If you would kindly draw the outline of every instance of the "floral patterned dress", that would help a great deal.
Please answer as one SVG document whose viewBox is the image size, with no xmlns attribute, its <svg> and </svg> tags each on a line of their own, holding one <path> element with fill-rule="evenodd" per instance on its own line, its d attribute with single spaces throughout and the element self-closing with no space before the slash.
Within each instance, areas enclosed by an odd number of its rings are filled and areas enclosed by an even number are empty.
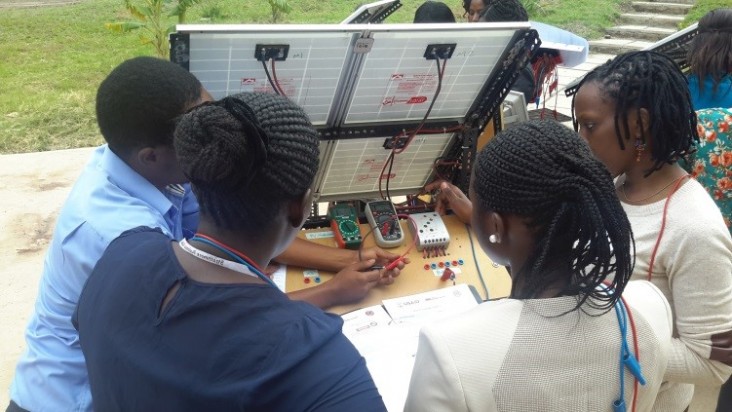
<svg viewBox="0 0 732 412">
<path fill-rule="evenodd" d="M 692 155 L 692 162 L 691 175 L 701 183 L 712 197 L 720 208 L 726 224 L 732 234 L 732 108 L 724 109 L 718 108 L 716 109 L 706 109 L 697 111 L 698 121 L 697 129 L 700 140 L 696 153 Z"/>
</svg>

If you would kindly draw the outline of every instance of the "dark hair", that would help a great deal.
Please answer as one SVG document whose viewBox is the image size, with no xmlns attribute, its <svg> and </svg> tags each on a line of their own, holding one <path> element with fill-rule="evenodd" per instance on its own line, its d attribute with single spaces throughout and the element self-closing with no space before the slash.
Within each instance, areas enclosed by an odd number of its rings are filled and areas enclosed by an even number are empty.
<svg viewBox="0 0 732 412">
<path fill-rule="evenodd" d="M 522 216 L 536 233 L 535 246 L 519 273 L 514 274 L 512 297 L 522 299 L 534 298 L 566 274 L 568 283 L 561 294 L 578 296 L 577 309 L 586 301 L 597 308 L 610 309 L 622 292 L 632 272 L 633 262 L 631 226 L 616 194 L 612 178 L 604 165 L 593 156 L 588 145 L 572 130 L 556 122 L 547 120 L 524 122 L 500 132 L 479 153 L 473 179 L 473 190 L 479 210 Z M 601 292 L 596 288 L 607 279 L 613 290 L 609 293 Z"/>
<path fill-rule="evenodd" d="M 465 11 L 465 13 L 468 13 L 470 9 L 470 5 L 472 2 L 472 0 L 463 0 L 463 7 Z M 489 6 L 491 0 L 481 0 L 484 5 L 484 7 L 488 7 L 488 4 Z"/>
<path fill-rule="evenodd" d="M 284 202 L 301 197 L 312 184 L 319 162 L 319 141 L 317 133 L 303 110 L 286 98 L 277 95 L 260 93 L 243 93 L 215 102 L 198 106 L 181 118 L 175 132 L 175 149 L 184 174 L 190 180 L 202 214 L 211 218 L 218 227 L 249 232 L 266 228 Z"/>
<path fill-rule="evenodd" d="M 652 139 L 651 154 L 654 164 L 647 174 L 659 169 L 666 163 L 671 164 L 692 151 L 692 146 L 698 139 L 696 128 L 696 115 L 693 109 L 687 80 L 675 62 L 663 54 L 647 51 L 640 51 L 621 54 L 589 72 L 578 84 L 577 91 L 586 83 L 595 82 L 601 91 L 615 106 L 615 130 L 621 148 L 625 150 L 625 144 L 621 136 L 625 135 L 625 139 L 631 139 L 627 116 L 633 109 L 637 113 L 640 121 L 640 109 L 647 109 L 650 119 L 649 132 Z M 574 113 L 574 101 L 575 95 L 572 102 L 573 129 L 578 130 L 578 123 Z M 641 140 L 645 143 L 648 138 L 642 130 Z M 621 124 L 624 132 L 621 134 Z"/>
<path fill-rule="evenodd" d="M 414 23 L 455 23 L 456 21 L 453 13 L 447 5 L 441 2 L 435 1 L 426 1 L 416 9 L 414 19 Z"/>
<path fill-rule="evenodd" d="M 120 156 L 134 149 L 172 144 L 175 119 L 201 99 L 202 87 L 198 79 L 180 66 L 168 61 L 151 57 L 136 57 L 121 63 L 103 80 L 98 89 L 96 100 L 96 116 L 101 133 L 111 149 Z"/>
<path fill-rule="evenodd" d="M 516 0 L 495 0 L 486 8 L 482 12 L 479 21 L 484 22 L 520 22 L 529 20 L 528 13 L 520 1 Z"/>
<path fill-rule="evenodd" d="M 712 94 L 716 93 L 720 82 L 723 77 L 732 73 L 732 8 L 721 8 L 710 11 L 699 20 L 698 27 L 698 33 L 694 38 L 690 46 L 687 59 L 689 63 L 691 74 L 696 75 L 702 84 L 708 75 L 713 79 L 713 85 Z M 701 92 L 704 87 L 699 87 Z"/>
</svg>

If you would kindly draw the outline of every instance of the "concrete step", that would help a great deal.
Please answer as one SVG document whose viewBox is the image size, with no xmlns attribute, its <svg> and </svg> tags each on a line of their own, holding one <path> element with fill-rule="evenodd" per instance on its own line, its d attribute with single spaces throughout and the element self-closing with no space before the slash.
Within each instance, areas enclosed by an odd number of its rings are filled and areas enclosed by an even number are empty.
<svg viewBox="0 0 732 412">
<path fill-rule="evenodd" d="M 683 21 L 684 16 L 669 15 L 646 13 L 625 13 L 620 15 L 618 24 L 627 25 L 640 25 L 667 28 L 673 28 L 674 30 L 678 30 L 678 26 Z"/>
<path fill-rule="evenodd" d="M 659 13 L 661 14 L 685 16 L 688 11 L 693 7 L 693 4 L 670 3 L 664 2 L 634 1 L 631 4 L 633 9 L 638 12 Z"/>
<path fill-rule="evenodd" d="M 635 39 L 602 39 L 600 40 L 595 40 L 589 41 L 589 51 L 594 54 L 598 53 L 615 55 L 627 52 L 640 50 L 653 44 L 653 42 L 646 41 Z"/>
<path fill-rule="evenodd" d="M 696 4 L 696 0 L 647 0 L 650 2 L 662 3 L 666 3 L 685 4 L 692 5 Z"/>
<path fill-rule="evenodd" d="M 621 25 L 619 26 L 615 26 L 607 29 L 606 32 L 611 38 L 630 38 L 655 42 L 664 38 L 676 32 L 676 30 L 671 28 L 666 28 L 638 25 Z"/>
</svg>

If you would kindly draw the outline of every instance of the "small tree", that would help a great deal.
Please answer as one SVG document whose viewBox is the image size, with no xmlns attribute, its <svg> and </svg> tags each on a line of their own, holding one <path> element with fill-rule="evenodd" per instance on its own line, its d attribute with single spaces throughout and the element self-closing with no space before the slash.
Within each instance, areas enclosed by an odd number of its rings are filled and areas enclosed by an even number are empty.
<svg viewBox="0 0 732 412">
<path fill-rule="evenodd" d="M 283 14 L 287 14 L 291 11 L 291 7 L 286 0 L 267 0 L 271 8 L 272 16 L 272 23 L 276 23 L 279 21 Z"/>
<path fill-rule="evenodd" d="M 144 0 L 139 3 L 135 3 L 131 0 L 124 0 L 124 6 L 134 20 L 129 21 L 105 23 L 105 28 L 115 32 L 130 32 L 136 30 L 142 31 L 139 36 L 141 43 L 153 46 L 158 57 L 167 58 L 169 54 L 168 34 L 175 30 L 175 24 L 171 24 L 171 18 L 176 18 L 179 24 L 184 23 L 187 10 L 202 0 Z"/>
</svg>

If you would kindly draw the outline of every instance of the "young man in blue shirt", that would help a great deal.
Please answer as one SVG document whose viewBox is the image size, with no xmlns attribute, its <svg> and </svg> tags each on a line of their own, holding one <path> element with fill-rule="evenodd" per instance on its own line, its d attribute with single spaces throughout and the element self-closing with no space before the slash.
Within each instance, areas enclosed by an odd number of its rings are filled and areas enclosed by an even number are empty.
<svg viewBox="0 0 732 412">
<path fill-rule="evenodd" d="M 11 401 L 8 411 L 92 410 L 92 405 L 87 372 L 77 333 L 70 320 L 86 280 L 109 243 L 125 231 L 138 226 L 158 228 L 171 239 L 178 240 L 195 232 L 198 222 L 198 205 L 179 167 L 172 144 L 174 124 L 177 117 L 211 97 L 193 75 L 173 63 L 149 57 L 139 57 L 124 62 L 112 71 L 99 87 L 96 106 L 99 128 L 107 144 L 97 148 L 77 181 L 60 213 L 46 258 L 34 312 L 26 330 L 27 349 L 20 357 L 10 392 Z M 282 262 L 341 272 L 332 280 L 316 287 L 290 294 L 290 298 L 307 301 L 321 308 L 358 300 L 374 285 L 393 282 L 391 278 L 382 279 L 378 271 L 369 271 L 365 263 L 358 262 L 357 252 L 335 249 L 297 239 L 280 258 Z M 363 261 L 374 258 L 386 261 L 397 257 L 376 247 L 363 252 Z"/>
</svg>

